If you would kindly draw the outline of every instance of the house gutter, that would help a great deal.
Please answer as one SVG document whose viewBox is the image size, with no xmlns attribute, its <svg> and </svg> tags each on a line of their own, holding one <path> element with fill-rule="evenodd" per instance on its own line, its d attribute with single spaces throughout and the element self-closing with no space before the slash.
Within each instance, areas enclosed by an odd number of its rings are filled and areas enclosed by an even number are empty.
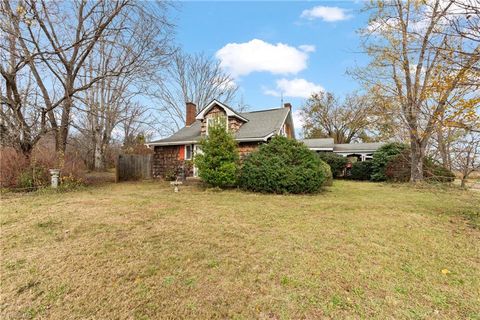
<svg viewBox="0 0 480 320">
<path fill-rule="evenodd" d="M 166 146 L 177 145 L 194 144 L 200 142 L 198 141 L 176 141 L 172 142 L 166 142 L 148 143 L 144 144 L 148 146 L 148 147 L 153 146 Z"/>
<path fill-rule="evenodd" d="M 180 141 L 166 142 L 148 143 L 144 144 L 149 147 L 152 146 L 169 146 L 178 145 L 193 144 L 197 144 L 201 141 L 195 140 L 191 140 L 187 141 Z M 263 137 L 247 138 L 235 139 L 235 141 L 240 142 L 255 142 L 257 141 L 264 142 L 266 141 L 274 135 L 274 132 L 273 132 Z"/>
<path fill-rule="evenodd" d="M 319 148 L 309 147 L 310 150 L 317 151 L 333 151 L 333 148 L 326 148 L 328 147 L 323 148 Z"/>
<path fill-rule="evenodd" d="M 377 150 L 379 149 L 374 149 L 376 150 L 353 150 L 341 151 L 337 151 L 333 150 L 334 153 L 372 153 L 376 151 Z"/>
</svg>

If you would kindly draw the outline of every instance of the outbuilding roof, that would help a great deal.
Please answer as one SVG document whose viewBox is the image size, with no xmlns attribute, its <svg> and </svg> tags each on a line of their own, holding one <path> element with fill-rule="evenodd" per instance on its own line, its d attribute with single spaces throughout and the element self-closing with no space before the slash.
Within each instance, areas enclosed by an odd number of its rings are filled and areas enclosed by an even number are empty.
<svg viewBox="0 0 480 320">
<path fill-rule="evenodd" d="M 334 139 L 332 138 L 321 138 L 317 139 L 304 139 L 303 142 L 309 149 L 314 150 L 321 150 L 332 151 L 334 147 Z"/>
<path fill-rule="evenodd" d="M 333 151 L 339 153 L 343 153 L 368 152 L 372 152 L 372 153 L 385 144 L 383 143 L 351 143 L 349 144 L 335 144 L 334 147 Z"/>
</svg>

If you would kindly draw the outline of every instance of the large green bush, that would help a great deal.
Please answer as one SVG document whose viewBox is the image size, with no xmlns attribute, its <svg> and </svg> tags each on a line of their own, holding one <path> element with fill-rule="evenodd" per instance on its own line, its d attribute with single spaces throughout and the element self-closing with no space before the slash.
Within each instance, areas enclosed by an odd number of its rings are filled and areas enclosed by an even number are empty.
<svg viewBox="0 0 480 320">
<path fill-rule="evenodd" d="M 370 180 L 373 170 L 373 162 L 371 161 L 365 161 L 361 162 L 356 162 L 352 164 L 352 167 L 350 171 L 350 175 L 349 178 L 353 180 Z"/>
<path fill-rule="evenodd" d="M 331 168 L 325 161 L 321 160 L 320 159 L 320 164 L 322 167 L 326 175 L 326 177 L 325 181 L 323 185 L 326 186 L 332 186 L 333 184 L 333 175 L 331 169 Z"/>
<path fill-rule="evenodd" d="M 334 178 L 337 178 L 342 176 L 345 168 L 347 164 L 349 161 L 347 158 L 332 152 L 321 152 L 317 153 L 318 157 L 329 165 Z"/>
<path fill-rule="evenodd" d="M 247 156 L 244 160 L 240 176 L 239 184 L 242 189 L 258 192 L 273 193 L 293 193 L 297 194 L 306 193 L 311 193 L 319 191 L 326 179 L 328 174 L 320 159 L 302 143 L 288 138 L 278 136 L 273 138 L 269 143 L 263 145 L 256 151 Z"/>
<path fill-rule="evenodd" d="M 372 171 L 371 180 L 376 181 L 384 181 L 388 179 L 385 173 L 388 162 L 400 154 L 409 147 L 406 144 L 394 142 L 384 145 L 374 152 L 373 156 L 372 165 Z"/>
<path fill-rule="evenodd" d="M 194 160 L 195 164 L 199 170 L 199 177 L 210 186 L 223 188 L 235 186 L 237 181 L 238 173 L 238 167 L 239 157 L 237 148 L 237 144 L 232 135 L 227 132 L 225 126 L 225 121 L 220 120 L 208 127 L 208 137 L 200 142 L 202 152 L 196 155 Z"/>
</svg>

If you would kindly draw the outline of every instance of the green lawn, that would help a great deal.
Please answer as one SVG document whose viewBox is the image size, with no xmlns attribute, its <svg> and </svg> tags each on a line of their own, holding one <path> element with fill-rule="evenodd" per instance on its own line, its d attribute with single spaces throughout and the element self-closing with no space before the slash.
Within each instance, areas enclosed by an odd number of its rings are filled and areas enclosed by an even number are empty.
<svg viewBox="0 0 480 320">
<path fill-rule="evenodd" d="M 303 318 L 480 319 L 480 231 L 479 227 L 480 193 L 450 189 L 410 189 L 406 186 L 336 181 L 334 185 L 322 194 L 310 196 L 261 195 L 236 191 L 213 192 L 190 186 L 182 188 L 180 193 L 174 194 L 169 185 L 156 182 L 112 184 L 64 194 L 8 195 L 1 200 L 1 302 L 0 319 L 34 318 L 69 319 L 135 319 L 184 318 L 280 319 Z"/>
</svg>

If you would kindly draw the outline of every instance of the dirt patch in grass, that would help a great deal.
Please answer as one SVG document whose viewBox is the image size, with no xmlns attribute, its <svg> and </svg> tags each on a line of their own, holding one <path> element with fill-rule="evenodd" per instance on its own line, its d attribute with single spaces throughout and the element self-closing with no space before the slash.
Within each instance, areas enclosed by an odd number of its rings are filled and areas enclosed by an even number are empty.
<svg viewBox="0 0 480 320">
<path fill-rule="evenodd" d="M 208 192 L 193 186 L 183 187 L 180 193 L 174 193 L 168 184 L 150 182 L 113 184 L 62 194 L 47 194 L 11 197 L 2 200 L 0 208 L 1 242 L 1 319 L 43 318 L 62 319 L 94 318 L 139 319 L 180 318 L 288 319 L 295 318 L 391 318 L 476 319 L 480 314 L 480 232 L 468 216 L 479 212 L 480 194 L 452 189 L 410 189 L 405 186 L 343 181 L 335 181 L 334 186 L 321 194 L 310 196 L 261 195 L 236 191 Z"/>
</svg>

